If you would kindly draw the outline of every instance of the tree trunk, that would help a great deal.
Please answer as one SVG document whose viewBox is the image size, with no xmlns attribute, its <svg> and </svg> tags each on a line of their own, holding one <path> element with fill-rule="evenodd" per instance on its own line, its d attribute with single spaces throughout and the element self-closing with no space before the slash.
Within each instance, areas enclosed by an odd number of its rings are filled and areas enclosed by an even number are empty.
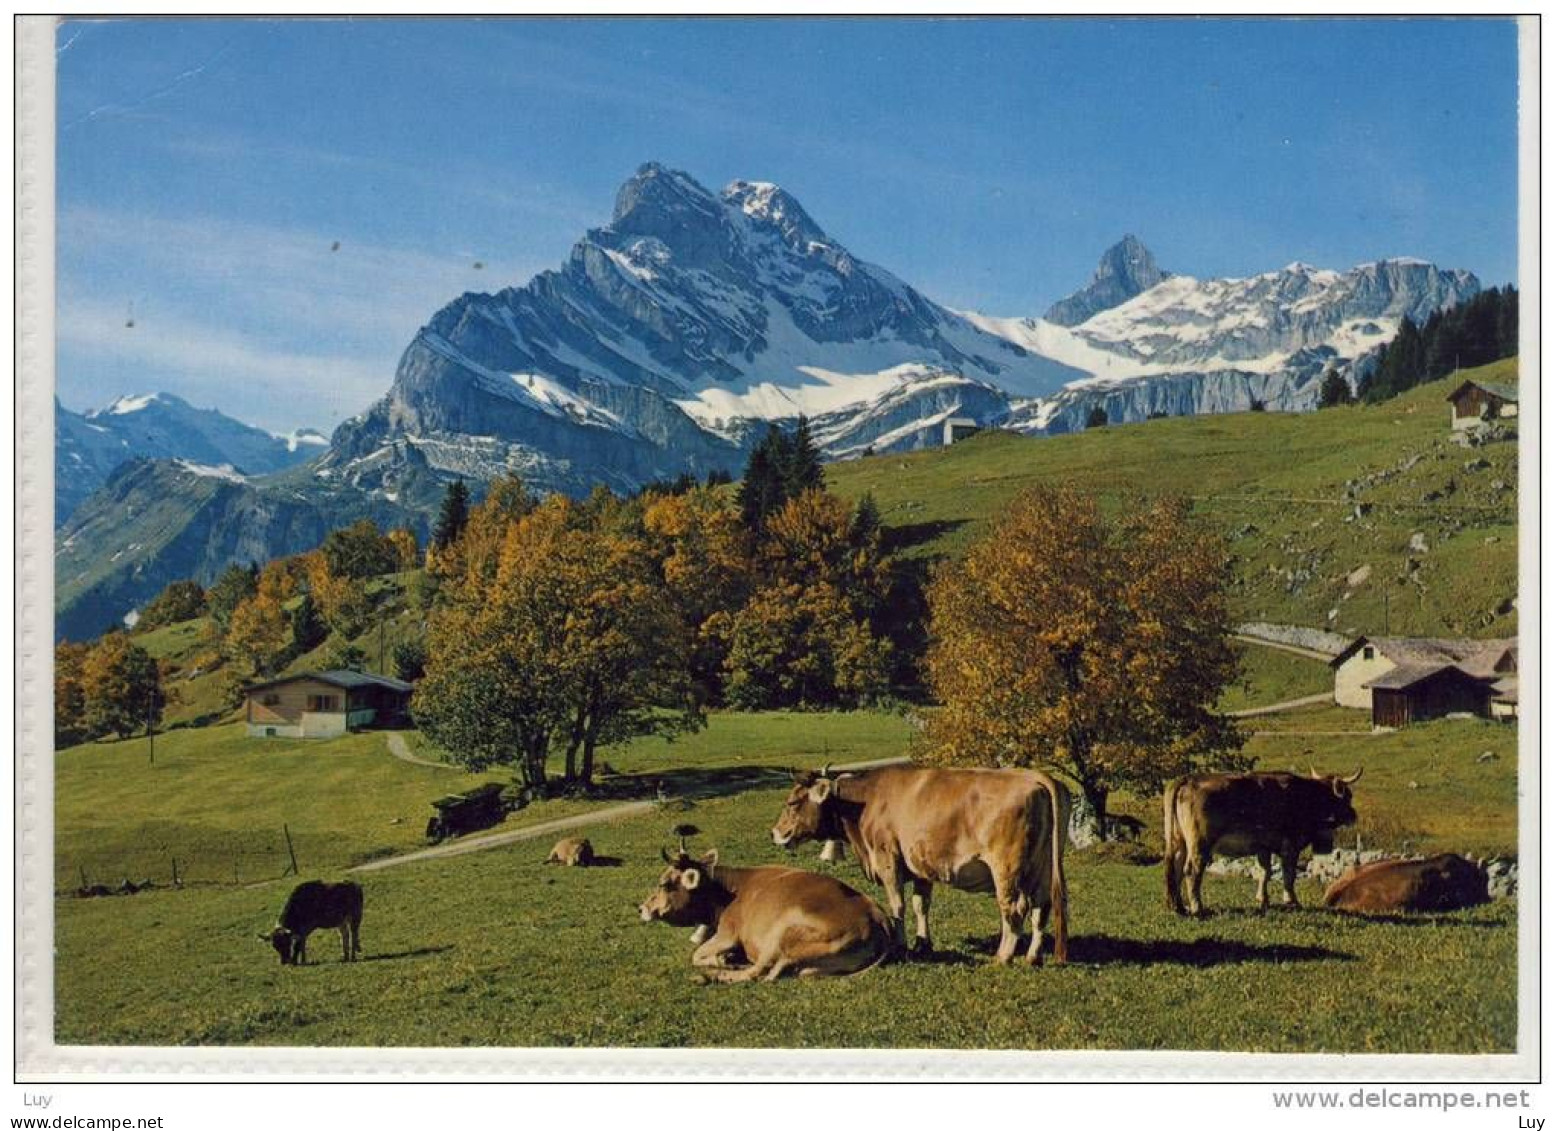
<svg viewBox="0 0 1555 1131">
<path fill-rule="evenodd" d="M 596 741 L 596 735 L 593 727 L 590 727 L 584 739 L 581 775 L 582 782 L 585 787 L 591 787 L 593 783 L 594 761 L 594 756 Z"/>
<path fill-rule="evenodd" d="M 1081 787 L 1088 811 L 1089 830 L 1097 841 L 1108 840 L 1106 819 L 1109 790 L 1102 784 L 1092 781 L 1081 780 Z"/>
<path fill-rule="evenodd" d="M 589 695 L 590 707 L 587 713 L 580 712 L 583 751 L 581 777 L 584 787 L 591 787 L 593 783 L 594 761 L 594 754 L 600 727 L 600 689 L 596 686 L 591 686 Z"/>
</svg>

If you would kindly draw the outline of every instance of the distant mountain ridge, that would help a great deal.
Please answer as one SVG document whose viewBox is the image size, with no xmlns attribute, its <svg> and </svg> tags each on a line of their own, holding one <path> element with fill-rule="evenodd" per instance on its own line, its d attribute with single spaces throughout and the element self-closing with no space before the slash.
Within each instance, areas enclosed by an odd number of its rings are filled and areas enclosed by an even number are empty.
<svg viewBox="0 0 1555 1131">
<path fill-rule="evenodd" d="M 228 466 L 239 473 L 257 475 L 277 471 L 319 454 L 329 441 L 312 429 L 302 429 L 282 438 L 239 421 L 215 409 L 198 409 L 171 393 L 122 396 L 106 407 L 80 414 L 67 409 L 56 400 L 55 489 L 55 526 L 61 527 L 74 509 L 107 481 L 117 467 L 135 458 L 180 459 L 212 467 Z"/>
<path fill-rule="evenodd" d="M 165 462 L 125 470 L 83 503 L 60 532 L 58 609 L 62 624 L 100 627 L 152 596 L 170 571 L 208 581 L 228 561 L 290 554 L 316 532 L 367 513 L 424 530 L 448 479 L 518 474 L 534 489 L 582 495 L 599 484 L 627 493 L 653 480 L 739 469 L 763 429 L 808 414 L 823 455 L 833 459 L 935 446 L 952 416 L 1039 435 L 1076 430 L 1099 404 L 1112 421 L 1264 407 L 1297 411 L 1313 408 L 1323 374 L 1333 368 L 1354 382 L 1400 321 L 1462 301 L 1480 289 L 1474 275 L 1411 259 L 1385 260 L 1338 272 L 1296 264 L 1249 278 L 1200 280 L 1163 271 L 1143 243 L 1129 235 L 1106 251 L 1092 281 L 1039 318 L 1000 318 L 943 307 L 888 271 L 852 256 L 783 188 L 739 179 L 715 194 L 684 173 L 649 163 L 622 184 L 609 224 L 585 232 L 561 267 L 495 293 L 465 293 L 438 310 L 407 344 L 384 398 L 337 428 L 326 447 L 246 430 L 246 448 L 210 439 L 209 449 L 144 441 Z M 130 447 L 104 420 L 61 412 L 60 458 L 107 479 L 96 460 Z M 133 418 L 189 406 L 162 397 L 106 416 Z M 255 533 L 239 547 L 220 528 L 239 514 Z"/>
</svg>

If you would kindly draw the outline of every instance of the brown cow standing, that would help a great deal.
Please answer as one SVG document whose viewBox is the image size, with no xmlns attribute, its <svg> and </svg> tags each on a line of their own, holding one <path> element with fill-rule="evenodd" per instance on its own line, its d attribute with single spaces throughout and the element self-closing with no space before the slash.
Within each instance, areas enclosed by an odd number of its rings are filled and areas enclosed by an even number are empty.
<svg viewBox="0 0 1555 1131">
<path fill-rule="evenodd" d="M 270 943 L 278 953 L 282 964 L 306 964 L 305 948 L 308 935 L 314 930 L 332 928 L 340 930 L 344 961 L 353 961 L 360 953 L 359 934 L 363 908 L 362 888 L 354 882 L 329 883 L 313 880 L 301 883 L 292 891 L 275 926 L 270 933 L 259 935 L 260 939 Z"/>
<path fill-rule="evenodd" d="M 1489 902 L 1487 876 L 1477 864 L 1456 854 L 1441 854 L 1421 860 L 1380 860 L 1349 870 L 1328 888 L 1324 896 L 1324 906 L 1345 911 L 1371 913 L 1403 911 L 1427 912 L 1452 910 Z"/>
<path fill-rule="evenodd" d="M 1046 774 L 1029 770 L 949 769 L 894 766 L 832 778 L 824 771 L 799 776 L 771 833 L 776 844 L 786 847 L 807 840 L 846 840 L 867 876 L 883 886 L 897 938 L 905 944 L 904 885 L 911 883 L 916 926 L 914 952 L 930 951 L 928 914 L 933 884 L 946 883 L 962 890 L 995 893 L 1001 917 L 1001 936 L 995 960 L 1007 964 L 1014 956 L 1028 915 L 1032 932 L 1026 962 L 1040 963 L 1042 933 L 1051 915 L 1055 963 L 1067 961 L 1067 914 L 1063 856 L 1071 800 L 1066 787 Z"/>
<path fill-rule="evenodd" d="M 1166 894 L 1168 907 L 1179 914 L 1203 915 L 1202 880 L 1212 856 L 1257 856 L 1261 871 L 1258 887 L 1259 908 L 1266 911 L 1273 856 L 1281 860 L 1285 904 L 1296 907 L 1295 878 L 1300 853 L 1309 845 L 1317 852 L 1332 852 L 1336 830 L 1356 822 L 1350 786 L 1360 778 L 1361 770 L 1348 777 L 1281 772 L 1192 774 L 1169 785 L 1163 796 Z M 1181 889 L 1184 878 L 1188 886 L 1188 905 L 1184 907 Z"/>
<path fill-rule="evenodd" d="M 697 860 L 683 851 L 675 857 L 662 853 L 669 866 L 639 910 L 642 921 L 662 920 L 673 925 L 706 928 L 712 934 L 693 951 L 692 962 L 706 978 L 722 982 L 741 982 L 764 978 L 770 982 L 787 972 L 802 976 L 855 974 L 882 962 L 894 948 L 890 920 L 873 901 L 832 877 L 785 867 L 732 868 L 718 865 L 716 850 Z M 746 965 L 730 969 L 730 962 L 743 954 Z"/>
<path fill-rule="evenodd" d="M 562 839 L 556 843 L 546 861 L 547 864 L 560 864 L 571 867 L 587 867 L 594 862 L 594 851 L 590 841 L 586 838 L 571 837 Z"/>
</svg>

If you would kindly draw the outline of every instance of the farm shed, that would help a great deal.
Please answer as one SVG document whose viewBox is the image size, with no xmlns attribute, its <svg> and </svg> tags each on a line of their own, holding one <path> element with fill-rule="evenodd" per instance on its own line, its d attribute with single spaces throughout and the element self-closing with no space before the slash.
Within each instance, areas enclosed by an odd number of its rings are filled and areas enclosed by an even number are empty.
<svg viewBox="0 0 1555 1131">
<path fill-rule="evenodd" d="M 1487 717 L 1515 718 L 1518 649 L 1516 639 L 1476 640 L 1433 638 L 1359 637 L 1329 662 L 1335 673 L 1335 701 L 1338 705 L 1371 710 L 1376 725 L 1397 726 L 1461 710 Z M 1498 709 L 1496 699 L 1507 700 Z"/>
<path fill-rule="evenodd" d="M 1401 666 L 1368 683 L 1372 693 L 1372 720 L 1374 726 L 1399 727 L 1455 713 L 1488 716 L 1491 691 L 1489 683 L 1470 675 L 1454 664 L 1423 667 Z"/>
<path fill-rule="evenodd" d="M 244 688 L 247 734 L 251 737 L 334 737 L 365 726 L 392 724 L 406 715 L 413 686 L 400 680 L 371 673 L 346 670 L 304 672 Z"/>
<path fill-rule="evenodd" d="M 1516 417 L 1518 412 L 1518 388 L 1514 385 L 1488 382 L 1464 381 L 1446 397 L 1452 407 L 1452 427 L 1456 430 L 1478 427 L 1491 420 Z"/>
</svg>

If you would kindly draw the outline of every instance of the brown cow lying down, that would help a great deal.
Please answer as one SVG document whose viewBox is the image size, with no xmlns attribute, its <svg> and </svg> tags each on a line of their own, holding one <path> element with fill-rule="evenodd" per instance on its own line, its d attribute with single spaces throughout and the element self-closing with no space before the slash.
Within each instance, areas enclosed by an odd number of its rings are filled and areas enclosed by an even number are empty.
<svg viewBox="0 0 1555 1131">
<path fill-rule="evenodd" d="M 668 865 L 657 886 L 639 908 L 642 921 L 662 920 L 673 925 L 707 928 L 712 935 L 693 952 L 692 963 L 707 979 L 722 982 L 741 982 L 764 978 L 771 982 L 787 972 L 803 976 L 855 974 L 882 962 L 894 948 L 891 922 L 873 901 L 832 877 L 785 867 L 734 868 L 717 865 L 717 851 L 696 859 L 683 852 L 674 857 L 663 853 Z M 742 954 L 746 965 L 731 968 Z"/>
<path fill-rule="evenodd" d="M 555 844 L 546 862 L 548 864 L 560 864 L 572 867 L 587 867 L 594 862 L 594 851 L 588 838 L 563 838 Z"/>
<path fill-rule="evenodd" d="M 269 934 L 259 935 L 261 940 L 271 943 L 279 955 L 282 964 L 304 965 L 307 936 L 315 929 L 337 928 L 341 936 L 344 961 L 352 961 L 360 952 L 359 935 L 363 906 L 362 888 L 354 882 L 330 883 L 314 880 L 301 883 L 291 893 L 276 925 Z"/>
<path fill-rule="evenodd" d="M 1442 854 L 1421 860 L 1382 860 L 1349 870 L 1328 888 L 1324 896 L 1325 906 L 1351 912 L 1444 911 L 1485 903 L 1489 898 L 1486 874 L 1477 864 L 1456 854 Z"/>
</svg>

